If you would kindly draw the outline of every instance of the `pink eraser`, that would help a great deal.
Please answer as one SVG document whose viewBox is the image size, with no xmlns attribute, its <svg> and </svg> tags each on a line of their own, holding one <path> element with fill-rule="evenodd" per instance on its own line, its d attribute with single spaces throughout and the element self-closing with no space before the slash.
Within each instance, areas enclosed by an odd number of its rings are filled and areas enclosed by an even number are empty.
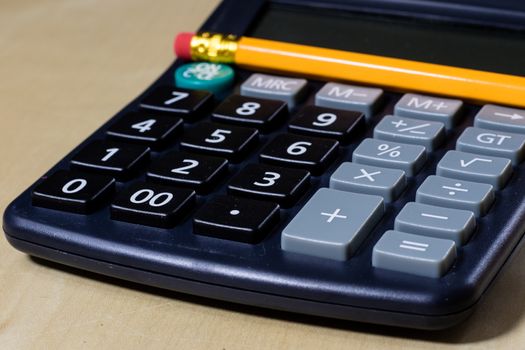
<svg viewBox="0 0 525 350">
<path fill-rule="evenodd" d="M 195 34 L 190 32 L 182 32 L 177 35 L 174 41 L 174 51 L 177 57 L 182 59 L 189 60 L 191 59 L 191 41 Z"/>
</svg>

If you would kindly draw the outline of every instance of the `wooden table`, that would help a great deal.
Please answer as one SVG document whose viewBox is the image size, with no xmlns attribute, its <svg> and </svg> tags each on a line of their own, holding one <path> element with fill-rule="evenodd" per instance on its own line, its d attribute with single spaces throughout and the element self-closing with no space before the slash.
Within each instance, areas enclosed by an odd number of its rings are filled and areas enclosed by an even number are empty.
<svg viewBox="0 0 525 350">
<path fill-rule="evenodd" d="M 196 349 L 336 349 L 410 348 L 439 349 L 452 347 L 501 349 L 525 347 L 525 252 L 520 253 L 494 286 L 469 321 L 455 329 L 434 333 L 388 328 L 263 310 L 157 290 L 35 260 L 15 250 L 2 237 L 0 245 L 0 348 L 5 349 L 46 348 L 50 349 L 99 348 L 126 349 L 141 348 Z M 195 30 L 214 8 L 218 0 L 167 1 L 101 1 L 4 0 L 0 6 L 0 144 L 0 209 L 6 205 L 64 155 L 152 82 L 172 62 L 171 41 L 174 33 L 184 30 Z"/>
</svg>

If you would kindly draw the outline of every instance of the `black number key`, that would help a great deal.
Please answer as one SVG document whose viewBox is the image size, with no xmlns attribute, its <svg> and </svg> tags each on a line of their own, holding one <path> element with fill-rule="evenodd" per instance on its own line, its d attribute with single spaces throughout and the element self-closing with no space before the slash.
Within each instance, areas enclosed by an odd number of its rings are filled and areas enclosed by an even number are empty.
<svg viewBox="0 0 525 350">
<path fill-rule="evenodd" d="M 162 86 L 155 89 L 140 102 L 140 106 L 143 108 L 165 112 L 180 114 L 184 119 L 192 120 L 201 116 L 208 111 L 213 103 L 213 96 L 210 92 L 204 91 L 184 89 L 165 86 Z"/>
<path fill-rule="evenodd" d="M 85 214 L 89 214 L 97 209 L 108 200 L 114 190 L 115 185 L 115 181 L 112 177 L 104 175 L 82 173 L 77 171 L 58 170 L 34 188 L 32 195 L 32 205 L 59 210 Z"/>
<path fill-rule="evenodd" d="M 223 101 L 215 110 L 212 115 L 212 119 L 221 122 L 252 126 L 262 130 L 266 131 L 283 121 L 287 114 L 288 110 L 285 102 L 274 100 L 268 100 L 238 95 L 232 95 Z"/>
<path fill-rule="evenodd" d="M 127 179 L 144 165 L 147 163 L 149 156 L 149 148 L 144 146 L 111 141 L 107 140 L 94 140 L 78 152 L 71 161 L 72 165 L 86 170 L 90 170 L 115 176 L 120 179 Z"/>
<path fill-rule="evenodd" d="M 164 146 L 174 139 L 174 138 L 182 129 L 182 119 L 176 117 L 164 115 L 153 115 L 146 113 L 130 113 L 125 115 L 108 128 L 107 134 L 112 137 L 127 141 L 142 143 L 150 146 L 153 148 L 159 148 Z"/>
<path fill-rule="evenodd" d="M 218 238 L 250 243 L 255 243 L 261 240 L 279 220 L 279 206 L 274 203 L 260 201 L 230 196 L 217 196 L 206 202 L 197 212 L 194 217 L 193 223 L 194 233 L 196 234 L 216 237 Z"/>
<path fill-rule="evenodd" d="M 274 138 L 270 143 L 265 146 L 260 155 L 260 159 L 265 162 L 280 165 L 303 168 L 308 170 L 316 175 L 321 173 L 337 155 L 338 141 L 290 134 L 281 134 Z"/>
<path fill-rule="evenodd" d="M 236 126 L 228 126 L 206 122 L 202 122 L 185 134 L 181 140 L 181 147 L 187 150 L 216 155 L 223 156 L 234 161 L 240 160 L 258 141 L 258 132 L 256 129 Z"/>
<path fill-rule="evenodd" d="M 177 188 L 143 182 L 139 182 L 131 185 L 118 194 L 111 206 L 111 218 L 117 220 L 151 226 L 167 228 L 172 227 L 186 215 L 193 205 L 195 201 L 195 194 L 194 190 Z"/>
<path fill-rule="evenodd" d="M 246 196 L 273 201 L 285 207 L 293 205 L 300 195 L 304 193 L 309 184 L 310 172 L 300 169 L 291 169 L 262 164 L 250 164 L 240 171 L 230 182 L 228 186 L 228 191 L 230 194 Z"/>
<path fill-rule="evenodd" d="M 175 184 L 193 188 L 200 193 L 205 193 L 210 191 L 220 178 L 227 170 L 228 161 L 223 158 L 201 155 L 187 153 L 187 152 L 180 151 L 170 153 L 153 162 L 147 174 L 148 178 L 154 181 L 158 181 L 170 184 Z"/>
<path fill-rule="evenodd" d="M 334 138 L 342 142 L 347 142 L 360 130 L 364 127 L 365 123 L 364 114 L 354 111 L 350 111 L 327 108 L 315 106 L 307 106 L 298 113 L 297 117 L 290 122 L 289 127 L 289 131 L 304 134 L 309 134 L 315 136 Z"/>
</svg>

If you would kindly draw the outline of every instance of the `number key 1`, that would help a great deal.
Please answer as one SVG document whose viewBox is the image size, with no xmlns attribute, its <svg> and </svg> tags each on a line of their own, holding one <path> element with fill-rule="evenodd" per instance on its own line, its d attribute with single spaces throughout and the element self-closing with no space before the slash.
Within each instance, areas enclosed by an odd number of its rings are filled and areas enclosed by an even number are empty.
<svg viewBox="0 0 525 350">
<path fill-rule="evenodd" d="M 191 187 L 200 193 L 205 193 L 210 191 L 220 178 L 227 170 L 228 161 L 223 158 L 193 154 L 181 151 L 170 153 L 153 162 L 147 174 L 149 180 L 171 184 L 176 184 L 187 187 Z"/>
<path fill-rule="evenodd" d="M 261 164 L 250 164 L 243 169 L 231 180 L 228 186 L 228 192 L 234 195 L 238 195 L 274 201 L 284 207 L 288 207 L 293 205 L 300 195 L 302 195 L 308 187 L 310 174 L 308 171 L 299 169 L 289 169 L 276 166 Z"/>
<path fill-rule="evenodd" d="M 141 145 L 129 144 L 105 140 L 95 140 L 90 143 L 80 150 L 73 158 L 71 162 L 73 166 L 86 170 L 90 170 L 115 176 L 121 179 L 127 179 L 147 162 L 149 155 L 149 148 Z"/>
<path fill-rule="evenodd" d="M 358 131 L 364 127 L 365 121 L 364 114 L 360 112 L 319 107 L 317 106 L 307 106 L 299 112 L 296 118 L 291 121 L 288 128 L 292 132 L 336 139 L 342 142 L 348 142 Z"/>
</svg>

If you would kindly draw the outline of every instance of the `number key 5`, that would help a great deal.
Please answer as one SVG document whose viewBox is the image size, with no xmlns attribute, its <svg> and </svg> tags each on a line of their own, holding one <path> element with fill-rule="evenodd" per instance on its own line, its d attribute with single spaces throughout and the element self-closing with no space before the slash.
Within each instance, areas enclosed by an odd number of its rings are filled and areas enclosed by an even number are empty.
<svg viewBox="0 0 525 350">
<path fill-rule="evenodd" d="M 258 130 L 244 127 L 228 126 L 206 122 L 202 122 L 185 134 L 181 140 L 181 147 L 187 150 L 197 152 L 223 156 L 234 161 L 240 160 L 258 141 Z"/>
</svg>

